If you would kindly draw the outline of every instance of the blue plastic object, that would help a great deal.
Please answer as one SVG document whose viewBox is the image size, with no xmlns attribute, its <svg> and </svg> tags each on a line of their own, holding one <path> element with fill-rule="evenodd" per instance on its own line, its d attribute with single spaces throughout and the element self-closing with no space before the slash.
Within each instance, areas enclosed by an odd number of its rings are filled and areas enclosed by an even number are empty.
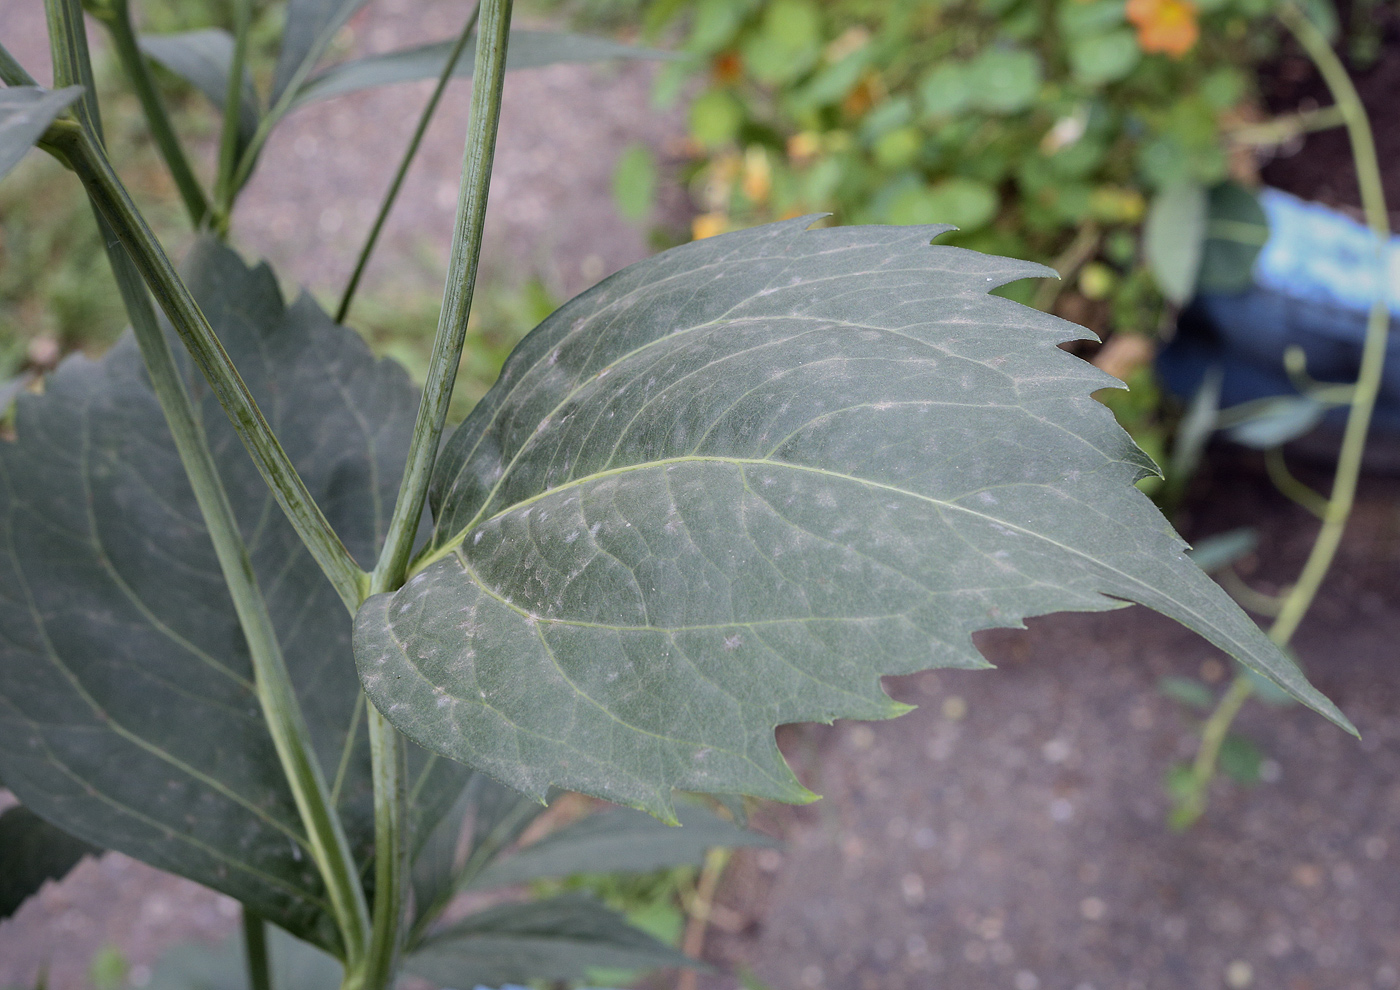
<svg viewBox="0 0 1400 990">
<path fill-rule="evenodd" d="M 1306 353 L 1308 375 L 1323 381 L 1349 383 L 1356 380 L 1369 310 L 1381 278 L 1391 316 L 1391 331 L 1381 390 L 1373 422 L 1377 429 L 1400 433 L 1400 237 L 1391 237 L 1386 247 L 1384 270 L 1378 273 L 1374 258 L 1375 238 L 1365 226 L 1327 207 L 1305 202 L 1278 190 L 1265 189 L 1258 198 L 1269 220 L 1269 239 L 1255 262 L 1252 288 L 1237 294 L 1201 293 L 1181 315 L 1176 336 L 1158 357 L 1158 371 L 1169 390 L 1186 399 L 1195 394 L 1208 367 L 1219 363 L 1224 372 L 1220 405 L 1227 406 L 1269 396 L 1298 394 L 1284 369 L 1283 352 L 1293 344 Z"/>
</svg>

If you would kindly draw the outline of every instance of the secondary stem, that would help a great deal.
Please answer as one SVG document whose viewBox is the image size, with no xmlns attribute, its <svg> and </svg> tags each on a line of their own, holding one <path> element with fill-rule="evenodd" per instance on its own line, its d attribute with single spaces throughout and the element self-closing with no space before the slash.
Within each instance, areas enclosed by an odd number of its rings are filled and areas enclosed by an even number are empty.
<svg viewBox="0 0 1400 990">
<path fill-rule="evenodd" d="M 402 583 L 433 468 L 464 343 L 478 265 L 501 103 L 512 0 L 486 0 L 482 9 L 473 74 L 472 100 L 453 245 L 443 304 L 428 373 L 411 442 L 409 457 L 381 556 L 371 576 L 371 592 L 394 590 Z"/>
<path fill-rule="evenodd" d="M 1365 108 L 1346 70 L 1325 37 L 1292 0 L 1286 0 L 1277 15 L 1306 51 L 1323 77 L 1344 120 L 1350 140 L 1364 214 L 1375 241 L 1375 282 L 1377 295 L 1370 310 L 1358 377 L 1351 401 L 1331 493 L 1322 512 L 1323 524 L 1295 585 L 1289 590 L 1269 631 L 1269 638 L 1282 647 L 1289 642 L 1309 609 L 1335 557 L 1355 499 L 1370 422 L 1379 393 L 1388 340 L 1389 320 L 1384 253 L 1390 236 L 1388 215 L 1375 143 Z M 1197 818 L 1205 809 L 1206 791 L 1215 772 L 1219 750 L 1236 715 L 1253 690 L 1246 675 L 1237 675 L 1207 722 L 1193 767 L 1191 792 L 1178 810 Z"/>
<path fill-rule="evenodd" d="M 208 531 L 246 641 L 253 667 L 257 694 L 269 732 L 301 818 L 345 944 L 347 958 L 361 958 L 369 926 L 367 905 L 341 824 L 328 801 L 328 792 L 251 561 L 207 442 L 140 273 L 122 240 L 94 201 L 94 209 L 116 282 L 124 301 L 147 372 Z M 56 85 L 80 84 L 89 87 L 81 107 L 81 130 L 62 129 L 57 144 L 69 158 L 83 161 L 94 152 L 101 124 L 78 0 L 48 0 Z"/>
<path fill-rule="evenodd" d="M 266 935 L 266 921 L 245 907 L 242 912 L 242 922 L 245 956 L 249 977 L 249 990 L 273 990 L 271 971 Z"/>
<path fill-rule="evenodd" d="M 279 504 L 313 556 L 353 614 L 364 597 L 365 575 L 358 567 L 304 485 L 210 325 L 136 207 L 99 145 L 86 130 L 75 135 L 53 129 L 52 143 L 61 148 L 99 210 L 130 253 L 134 263 L 201 370 Z"/>
<path fill-rule="evenodd" d="M 427 129 L 477 22 L 480 11 L 480 3 L 474 8 L 449 54 L 432 93 L 421 114 L 414 132 L 383 200 L 378 213 L 359 255 L 351 277 L 344 291 L 335 315 L 336 322 L 344 322 L 370 257 L 398 195 L 409 168 L 417 153 Z"/>
<path fill-rule="evenodd" d="M 233 176 L 238 164 L 239 144 L 239 131 L 242 101 L 242 87 L 248 47 L 251 17 L 250 0 L 235 0 L 233 5 L 235 25 L 234 44 L 225 96 L 215 194 L 218 212 L 216 222 L 220 232 L 226 234 L 228 228 L 234 195 Z"/>
<path fill-rule="evenodd" d="M 204 224 L 209 212 L 208 201 L 175 132 L 139 44 L 131 22 L 128 0 L 112 0 L 95 8 L 94 16 L 104 24 L 112 38 L 114 51 L 140 102 L 154 141 L 170 172 L 193 226 L 199 228 Z"/>
</svg>

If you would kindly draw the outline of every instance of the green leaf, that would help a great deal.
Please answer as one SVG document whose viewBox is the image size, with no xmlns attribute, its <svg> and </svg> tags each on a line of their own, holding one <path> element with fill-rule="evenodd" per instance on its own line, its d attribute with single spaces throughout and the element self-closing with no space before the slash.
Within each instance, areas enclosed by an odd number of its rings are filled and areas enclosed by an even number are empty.
<svg viewBox="0 0 1400 990">
<path fill-rule="evenodd" d="M 971 179 L 956 177 L 937 182 L 930 186 L 912 186 L 892 198 L 886 210 L 886 218 L 892 223 L 904 225 L 946 223 L 968 232 L 984 227 L 995 215 L 998 207 L 997 193 L 990 185 Z"/>
<path fill-rule="evenodd" d="M 971 75 L 965 63 L 950 61 L 938 64 L 923 76 L 918 87 L 923 112 L 926 118 L 950 118 L 959 114 L 972 103 Z"/>
<path fill-rule="evenodd" d="M 1204 572 L 1211 573 L 1224 569 L 1255 550 L 1258 544 L 1258 531 L 1253 527 L 1246 526 L 1238 528 L 1200 540 L 1186 553 Z"/>
<path fill-rule="evenodd" d="M 987 292 L 1012 280 L 1052 273 L 1043 267 L 928 243 L 947 227 L 855 227 L 807 230 L 808 217 L 699 241 L 634 265 L 561 307 L 515 349 L 498 382 L 443 448 L 431 494 L 435 535 L 403 590 L 369 599 L 356 618 L 356 657 L 369 698 L 409 737 L 536 796 L 553 783 L 671 817 L 671 789 L 735 792 L 792 801 L 810 800 L 774 746 L 773 727 L 790 722 L 888 718 L 907 710 L 881 691 L 879 676 L 938 667 L 985 668 L 969 634 L 1058 610 L 1104 611 L 1137 601 L 1187 624 L 1341 724 L 1350 724 L 1184 552 L 1184 544 L 1134 483 L 1154 468 L 1090 393 L 1117 382 L 1056 346 L 1090 332 Z"/>
<path fill-rule="evenodd" d="M 271 93 L 271 103 L 276 104 L 287 88 L 297 80 L 298 74 L 304 77 L 320 59 L 333 36 L 368 0 L 289 0 L 286 20 Z"/>
<path fill-rule="evenodd" d="M 1141 51 L 1133 31 L 1124 29 L 1074 38 L 1070 43 L 1068 52 L 1073 78 L 1083 85 L 1096 88 L 1126 77 L 1140 61 Z"/>
<path fill-rule="evenodd" d="M 1200 268 L 1206 229 L 1207 211 L 1207 192 L 1198 182 L 1184 180 L 1172 184 L 1154 196 L 1144 226 L 1144 248 L 1147 264 L 1164 296 L 1176 305 L 1183 305 L 1193 297 Z"/>
<path fill-rule="evenodd" d="M 682 827 L 670 827 L 649 816 L 627 809 L 613 809 L 589 816 L 508 857 L 497 860 L 471 880 L 470 886 L 478 889 L 515 884 L 542 877 L 563 877 L 578 873 L 645 872 L 662 867 L 701 862 L 709 849 L 717 847 L 776 846 L 780 843 L 762 834 L 739 827 L 696 805 L 687 803 L 677 808 Z"/>
<path fill-rule="evenodd" d="M 1301 396 L 1279 396 L 1250 404 L 1251 411 L 1247 418 L 1236 421 L 1227 434 L 1232 441 L 1256 449 L 1276 447 L 1302 436 L 1314 429 L 1321 421 L 1328 407 L 1315 399 Z"/>
<path fill-rule="evenodd" d="M 16 414 L 17 442 L 0 444 L 0 773 L 25 804 L 66 831 L 228 893 L 278 925 L 334 951 L 338 942 L 300 821 L 253 693 L 251 666 L 218 563 L 132 338 L 128 334 L 99 361 L 70 357 L 47 381 L 44 395 L 21 395 Z M 191 288 L 317 501 L 360 562 L 372 562 L 396 491 L 416 405 L 415 391 L 402 369 L 374 358 L 355 332 L 334 324 L 308 296 L 286 306 L 267 267 L 248 268 L 227 248 L 204 240 L 187 265 Z M 189 382 L 262 587 L 327 780 L 336 782 L 348 733 L 355 741 L 339 786 L 339 807 L 353 851 L 364 862 L 374 849 L 368 751 L 363 718 L 353 721 L 359 686 L 351 668 L 350 621 L 340 600 L 278 508 L 202 377 L 188 368 Z M 415 766 L 424 796 L 450 804 L 465 772 L 458 764 L 418 754 Z"/>
<path fill-rule="evenodd" d="M 645 144 L 633 143 L 619 157 L 613 176 L 613 195 L 619 211 L 628 221 L 639 222 L 645 220 L 654 205 L 656 181 L 656 161 L 651 151 Z"/>
<path fill-rule="evenodd" d="M 590 898 L 574 895 L 518 904 L 501 905 L 471 915 L 430 938 L 404 959 L 405 971 L 445 986 L 495 986 L 532 980 L 560 980 L 582 977 L 590 967 L 648 968 L 702 965 L 627 923 L 622 916 Z"/>
<path fill-rule="evenodd" d="M 14 87 L 0 88 L 0 178 L 7 174 L 42 136 L 46 129 L 64 110 L 81 96 L 83 87 L 73 86 L 52 91 L 37 87 Z"/>
<path fill-rule="evenodd" d="M 344 62 L 317 74 L 299 89 L 293 105 L 297 106 L 373 87 L 438 78 L 456 41 L 448 40 Z M 555 31 L 511 30 L 507 55 L 506 70 L 537 68 L 553 64 L 598 61 L 617 58 L 663 60 L 680 58 L 676 53 L 624 44 L 609 39 Z M 472 57 L 460 58 L 452 74 L 459 78 L 471 78 L 474 65 Z M 476 44 L 474 34 L 467 50 Z"/>
<path fill-rule="evenodd" d="M 214 947 L 195 941 L 179 944 L 166 952 L 151 966 L 149 982 L 144 984 L 144 990 L 248 990 L 250 984 L 246 955 L 240 938 L 235 936 Z M 342 978 L 342 967 L 335 958 L 273 926 L 267 928 L 268 949 L 271 966 L 272 986 L 286 990 L 339 990 Z"/>
<path fill-rule="evenodd" d="M 1239 783 L 1248 784 L 1257 783 L 1260 779 L 1264 755 L 1257 745 L 1246 737 L 1236 734 L 1229 734 L 1222 743 L 1218 757 L 1220 770 Z"/>
<path fill-rule="evenodd" d="M 1251 192 L 1235 182 L 1226 182 L 1213 187 L 1209 194 L 1204 246 L 1197 289 L 1203 292 L 1236 293 L 1245 291 L 1253 283 L 1253 265 L 1269 236 L 1268 218 L 1257 199 Z"/>
<path fill-rule="evenodd" d="M 9 918 L 28 897 L 38 891 L 45 881 L 61 879 L 83 856 L 100 854 L 101 850 L 68 834 L 45 821 L 23 806 L 9 808 L 0 817 L 0 919 Z"/>
<path fill-rule="evenodd" d="M 1124 0 L 1060 0 L 1056 9 L 1056 24 L 1061 32 L 1070 38 L 1102 34 L 1123 25 L 1126 21 Z"/>
<path fill-rule="evenodd" d="M 1043 80 L 1043 72 L 1039 58 L 1032 52 L 1021 49 L 990 48 L 972 61 L 968 68 L 969 83 L 972 106 L 992 114 L 1010 114 L 1026 109 L 1033 103 Z"/>
<path fill-rule="evenodd" d="M 227 95 L 227 82 L 234 52 L 234 38 L 223 29 L 204 29 L 177 34 L 144 35 L 139 38 L 140 51 L 169 71 L 189 82 L 222 112 Z M 252 141 L 260 120 L 258 99 L 251 75 L 245 70 L 240 93 L 238 134 L 241 147 Z"/>
<path fill-rule="evenodd" d="M 1164 696 L 1195 709 L 1203 711 L 1210 711 L 1215 706 L 1215 696 L 1207 686 L 1200 681 L 1189 678 L 1174 676 L 1164 676 L 1158 680 L 1158 691 Z"/>
<path fill-rule="evenodd" d="M 711 89 L 703 93 L 692 102 L 689 114 L 689 129 L 695 140 L 706 148 L 713 148 L 727 143 L 735 138 L 743 121 L 744 109 L 731 94 L 723 90 Z"/>
</svg>

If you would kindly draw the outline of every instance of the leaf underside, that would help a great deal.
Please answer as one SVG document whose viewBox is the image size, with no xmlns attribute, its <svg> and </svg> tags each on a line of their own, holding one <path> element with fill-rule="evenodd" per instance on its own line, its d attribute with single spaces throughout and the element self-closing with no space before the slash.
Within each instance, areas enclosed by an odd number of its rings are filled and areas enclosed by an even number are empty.
<svg viewBox="0 0 1400 990">
<path fill-rule="evenodd" d="M 1051 274 L 1041 267 L 928 243 L 948 227 L 863 227 L 808 230 L 809 217 L 691 243 L 630 267 L 566 304 L 519 345 L 493 389 L 446 444 L 431 489 L 436 532 L 402 590 L 368 600 L 356 618 L 355 653 L 369 697 L 397 727 L 427 748 L 466 762 L 531 795 L 555 785 L 643 808 L 670 821 L 672 788 L 809 800 L 776 748 L 772 730 L 781 723 L 893 717 L 904 709 L 881 691 L 879 677 L 937 667 L 984 668 L 970 634 L 1058 610 L 1103 611 L 1137 601 L 1181 621 L 1341 725 L 1349 724 L 1184 552 L 1185 545 L 1134 483 L 1154 468 L 1090 393 L 1117 382 L 1056 346 L 1089 332 L 987 292 L 1014 279 Z"/>
<path fill-rule="evenodd" d="M 270 920 L 334 952 L 337 943 L 307 839 L 262 719 L 243 638 L 207 532 L 129 333 L 100 361 L 72 356 L 46 381 L 45 394 L 19 396 L 16 442 L 0 445 L 0 776 L 29 808 L 72 834 L 227 892 Z M 415 390 L 401 368 L 375 360 L 356 333 L 333 323 L 307 296 L 286 307 L 267 267 L 248 269 L 230 250 L 206 241 L 197 248 L 188 273 L 190 286 L 314 496 L 358 560 L 373 560 L 397 487 L 416 403 Z M 279 509 L 203 380 L 187 368 L 186 376 L 245 539 L 328 783 L 337 779 L 348 734 L 354 741 L 341 778 L 338 804 L 354 854 L 365 863 L 374 850 L 368 748 L 350 650 L 351 619 Z M 435 775 L 420 791 L 426 800 L 450 803 L 466 769 L 415 750 L 415 772 Z M 414 812 L 427 820 L 443 809 L 434 805 Z"/>
<path fill-rule="evenodd" d="M 446 986 L 499 986 L 508 983 L 581 977 L 590 967 L 652 968 L 664 966 L 702 966 L 625 921 L 623 917 L 588 896 L 566 895 L 539 901 L 501 905 L 473 914 L 424 943 L 404 959 L 404 970 Z"/>
<path fill-rule="evenodd" d="M 45 881 L 60 879 L 86 855 L 97 855 L 102 851 L 67 834 L 45 821 L 23 806 L 10 808 L 0 815 L 0 920 L 10 917 L 28 897 L 38 891 Z"/>
<path fill-rule="evenodd" d="M 36 87 L 16 87 L 0 88 L 0 178 L 7 174 L 42 136 L 52 121 L 81 95 L 82 87 L 74 86 L 52 91 Z"/>
</svg>

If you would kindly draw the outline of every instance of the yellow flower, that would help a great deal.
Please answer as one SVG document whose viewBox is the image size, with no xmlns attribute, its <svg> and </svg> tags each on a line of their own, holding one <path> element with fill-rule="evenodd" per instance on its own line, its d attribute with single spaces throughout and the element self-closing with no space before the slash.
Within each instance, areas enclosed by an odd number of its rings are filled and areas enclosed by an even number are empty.
<svg viewBox="0 0 1400 990">
<path fill-rule="evenodd" d="M 1136 27 L 1139 46 L 1147 53 L 1162 52 L 1178 59 L 1194 46 L 1199 37 L 1196 5 L 1190 0 L 1127 0 L 1126 17 Z"/>
<path fill-rule="evenodd" d="M 692 221 L 692 239 L 699 240 L 725 233 L 728 229 L 728 218 L 724 213 L 716 212 L 697 215 Z"/>
</svg>

